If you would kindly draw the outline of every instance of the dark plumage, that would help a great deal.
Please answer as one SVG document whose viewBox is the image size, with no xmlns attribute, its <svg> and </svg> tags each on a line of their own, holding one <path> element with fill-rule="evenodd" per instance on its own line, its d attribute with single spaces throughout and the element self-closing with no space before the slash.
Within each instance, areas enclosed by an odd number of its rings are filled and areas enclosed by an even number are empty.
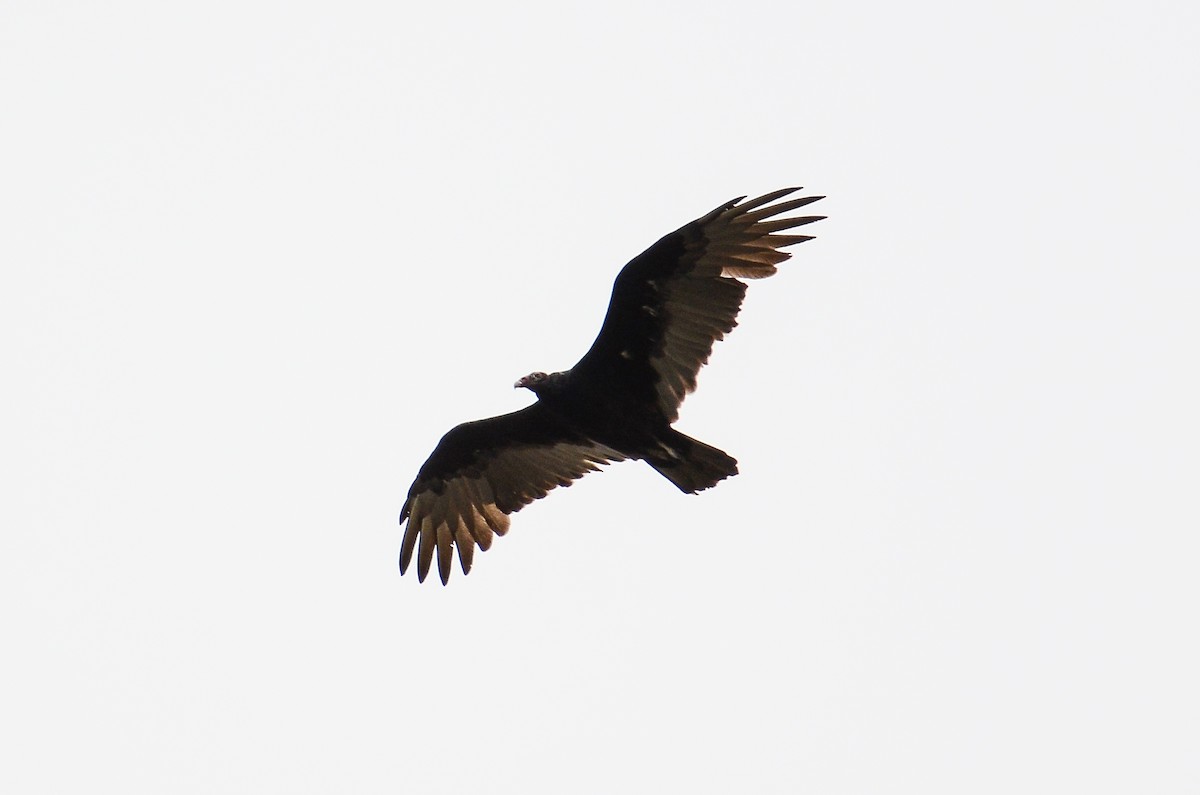
<svg viewBox="0 0 1200 795">
<path fill-rule="evenodd" d="M 780 249 L 812 238 L 806 235 L 775 233 L 820 220 L 823 216 L 776 218 L 824 197 L 814 196 L 778 201 L 800 189 L 789 187 L 749 201 L 733 200 L 666 236 L 626 265 L 618 275 L 603 325 L 590 350 L 569 371 L 529 374 L 514 384 L 534 391 L 539 401 L 521 411 L 459 425 L 445 435 L 420 470 L 403 506 L 400 523 L 407 521 L 399 562 L 402 575 L 409 567 L 416 549 L 418 578 L 424 582 L 436 552 L 441 582 L 447 583 L 456 547 L 464 575 L 470 571 L 475 546 L 487 551 L 494 535 L 507 532 L 510 513 L 608 462 L 643 459 L 685 493 L 696 493 L 738 472 L 735 458 L 672 429 L 681 402 L 696 386 L 696 375 L 708 358 L 714 343 L 732 330 L 747 286 L 740 279 L 760 279 L 776 273 L 776 265 L 791 256 Z"/>
</svg>

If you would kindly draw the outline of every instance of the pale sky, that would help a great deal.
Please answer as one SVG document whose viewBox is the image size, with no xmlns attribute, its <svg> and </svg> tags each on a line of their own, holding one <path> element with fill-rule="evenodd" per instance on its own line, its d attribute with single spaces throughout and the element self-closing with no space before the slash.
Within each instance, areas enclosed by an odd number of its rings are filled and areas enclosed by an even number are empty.
<svg viewBox="0 0 1200 795">
<path fill-rule="evenodd" d="M 1200 13 L 1194 3 L 310 3 L 7 2 L 0 9 L 0 351 L 7 376 L 1 395 L 0 614 L 5 650 L 0 699 L 0 791 L 164 793 L 1193 793 L 1200 790 L 1198 387 Z M 829 216 L 775 278 L 751 284 L 738 329 L 718 347 L 677 427 L 738 457 L 742 474 L 699 496 L 685 496 L 642 463 L 620 463 L 514 515 L 512 531 L 447 587 L 398 575 L 399 509 L 419 466 L 450 426 L 527 405 L 515 377 L 571 366 L 595 337 L 618 269 L 659 237 L 728 199 L 794 184 L 829 197 L 813 208 Z"/>
</svg>

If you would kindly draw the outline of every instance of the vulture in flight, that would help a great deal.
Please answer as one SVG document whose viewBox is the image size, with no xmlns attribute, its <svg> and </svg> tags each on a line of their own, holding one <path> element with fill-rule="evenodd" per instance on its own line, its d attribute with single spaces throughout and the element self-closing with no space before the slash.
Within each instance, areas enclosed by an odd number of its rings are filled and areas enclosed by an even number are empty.
<svg viewBox="0 0 1200 795">
<path fill-rule="evenodd" d="M 666 236 L 628 263 L 617 276 L 603 326 L 590 349 L 571 369 L 555 373 L 533 372 L 514 383 L 536 394 L 537 402 L 513 413 L 461 424 L 446 433 L 417 474 L 399 516 L 406 525 L 400 555 L 400 572 L 408 571 L 416 551 L 418 579 L 424 581 L 436 556 L 441 581 L 448 582 L 455 548 L 464 574 L 470 571 L 476 546 L 487 551 L 495 536 L 507 533 L 511 513 L 611 461 L 642 459 L 686 494 L 700 492 L 737 473 L 736 460 L 721 450 L 684 435 L 672 427 L 684 397 L 695 389 L 697 372 L 708 360 L 714 343 L 733 329 L 747 285 L 741 280 L 769 277 L 790 254 L 780 249 L 811 239 L 807 234 L 777 234 L 824 218 L 789 214 L 823 197 L 811 196 L 784 199 L 800 189 L 788 187 L 745 202 L 745 196 L 726 203 Z"/>
</svg>

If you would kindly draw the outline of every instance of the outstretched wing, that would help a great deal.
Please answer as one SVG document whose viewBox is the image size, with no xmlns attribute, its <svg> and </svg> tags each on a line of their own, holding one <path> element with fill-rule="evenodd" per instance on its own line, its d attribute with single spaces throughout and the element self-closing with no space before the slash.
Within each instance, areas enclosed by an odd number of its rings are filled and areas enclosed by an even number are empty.
<svg viewBox="0 0 1200 795">
<path fill-rule="evenodd" d="M 407 571 L 416 548 L 418 579 L 424 582 L 436 550 L 441 583 L 448 582 L 455 546 L 464 575 L 470 571 L 475 547 L 487 551 L 495 534 L 504 536 L 509 526 L 509 515 L 558 486 L 563 486 L 606 463 L 625 459 L 621 453 L 569 431 L 538 403 L 520 411 L 460 425 L 445 434 L 413 482 L 400 516 L 401 523 L 408 521 L 401 548 L 400 573 Z"/>
<path fill-rule="evenodd" d="M 585 378 L 594 385 L 615 389 L 655 404 L 669 422 L 675 422 L 682 399 L 696 388 L 696 375 L 708 359 L 714 343 L 734 328 L 746 287 L 739 279 L 760 279 L 776 273 L 776 265 L 792 256 L 781 249 L 811 239 L 808 235 L 772 234 L 820 220 L 825 216 L 779 217 L 824 197 L 812 196 L 777 201 L 801 189 L 788 187 L 748 201 L 735 199 L 668 235 L 626 265 L 616 279 L 606 318 L 592 347 L 572 370 L 573 376 Z"/>
</svg>

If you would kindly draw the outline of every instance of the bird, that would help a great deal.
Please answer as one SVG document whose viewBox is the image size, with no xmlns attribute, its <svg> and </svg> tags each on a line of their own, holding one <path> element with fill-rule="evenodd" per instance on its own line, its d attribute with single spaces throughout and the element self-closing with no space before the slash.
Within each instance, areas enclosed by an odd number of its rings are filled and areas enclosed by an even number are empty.
<svg viewBox="0 0 1200 795">
<path fill-rule="evenodd" d="M 404 530 L 399 563 L 401 576 L 410 568 L 416 550 L 418 582 L 425 582 L 435 556 L 442 584 L 449 583 L 455 548 L 463 575 L 470 573 L 476 548 L 485 551 L 509 530 L 511 513 L 602 466 L 624 460 L 643 460 L 684 493 L 698 493 L 737 473 L 737 461 L 726 452 L 685 435 L 673 427 L 684 398 L 696 388 L 697 373 L 708 360 L 715 342 L 733 330 L 749 281 L 771 276 L 792 253 L 780 250 L 811 239 L 811 235 L 782 233 L 826 218 L 790 214 L 824 196 L 789 197 L 803 188 L 785 188 L 751 199 L 737 197 L 667 235 L 625 265 L 616 278 L 601 330 L 586 354 L 568 371 L 528 373 L 512 385 L 532 392 L 538 400 L 519 411 L 457 425 L 443 436 L 412 482 L 399 517 Z"/>
</svg>

